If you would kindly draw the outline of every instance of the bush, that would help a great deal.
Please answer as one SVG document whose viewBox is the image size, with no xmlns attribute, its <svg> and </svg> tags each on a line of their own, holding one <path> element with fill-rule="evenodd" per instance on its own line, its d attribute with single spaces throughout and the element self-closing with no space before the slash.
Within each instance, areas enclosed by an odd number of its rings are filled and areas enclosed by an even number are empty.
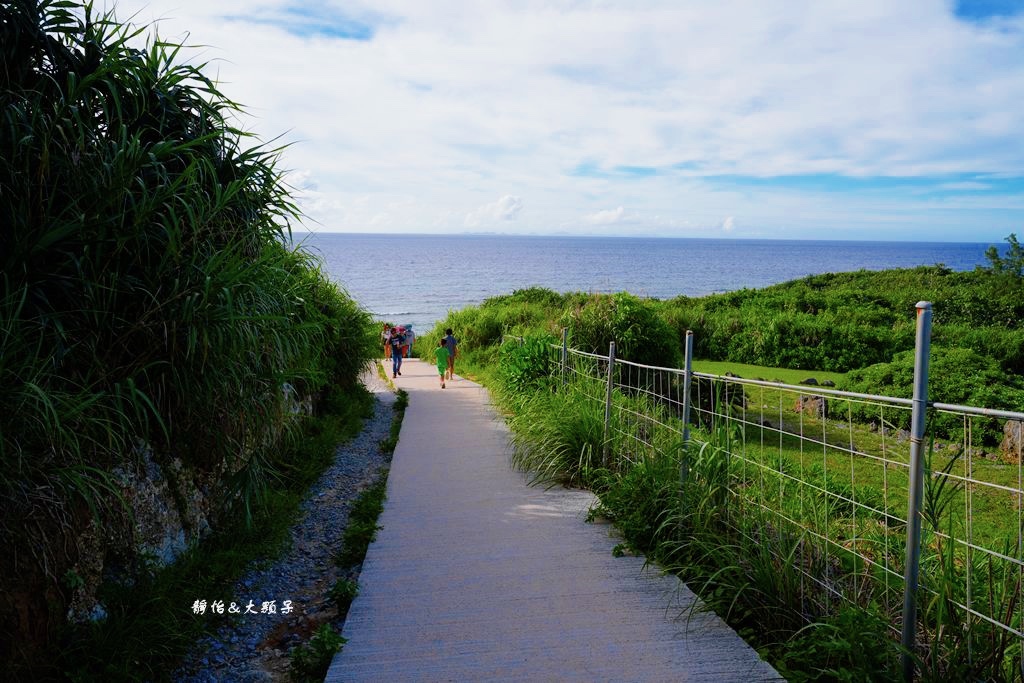
<svg viewBox="0 0 1024 683">
<path fill-rule="evenodd" d="M 531 336 L 525 338 L 521 344 L 518 340 L 509 340 L 501 347 L 499 371 L 499 376 L 502 388 L 507 394 L 519 394 L 534 391 L 546 387 L 550 384 L 553 364 L 553 350 L 551 346 L 556 340 L 551 336 Z"/>
<path fill-rule="evenodd" d="M 324 680 L 333 658 L 342 648 L 346 639 L 336 632 L 330 624 L 323 624 L 316 631 L 308 644 L 298 646 L 291 651 L 291 661 L 290 670 L 293 680 L 299 683 L 318 683 Z"/>
<path fill-rule="evenodd" d="M 353 601 L 357 596 L 359 592 L 359 587 L 357 582 L 350 579 L 338 579 L 335 584 L 329 592 L 328 597 L 335 602 L 338 610 L 339 618 L 344 618 L 348 611 Z"/>
<path fill-rule="evenodd" d="M 602 448 L 604 441 L 604 423 L 603 406 L 589 399 L 601 384 L 583 382 L 570 384 L 567 393 L 534 392 L 511 397 L 517 409 L 510 420 L 515 448 L 513 462 L 521 470 L 532 473 L 534 482 L 549 485 L 586 485 L 594 472 L 601 466 Z"/>
<path fill-rule="evenodd" d="M 612 295 L 592 295 L 564 313 L 561 321 L 569 329 L 570 343 L 574 348 L 603 355 L 607 355 L 610 342 L 616 341 L 616 357 L 643 364 L 672 367 L 680 364 L 682 355 L 678 337 L 658 313 L 653 304 L 625 292 Z"/>
<path fill-rule="evenodd" d="M 1019 377 L 1006 374 L 995 360 L 969 349 L 933 347 L 930 359 L 928 401 L 1007 410 L 1019 410 L 1024 404 L 1024 382 Z M 878 394 L 902 398 L 913 398 L 914 351 L 906 351 L 896 355 L 890 363 L 882 363 L 849 373 L 840 383 L 839 389 L 860 393 Z M 929 428 L 936 437 L 954 440 L 962 439 L 964 426 L 962 418 L 933 411 L 929 415 Z M 980 438 L 982 445 L 992 446 L 998 444 L 1002 436 L 1002 427 L 995 418 L 976 418 L 973 427 L 975 437 Z M 886 415 L 891 427 L 898 429 L 910 429 L 910 411 L 889 411 Z M 856 419 L 866 422 L 878 419 L 878 409 L 862 404 L 852 404 L 852 413 Z"/>
<path fill-rule="evenodd" d="M 343 536 L 342 547 L 335 558 L 336 564 L 344 570 L 362 564 L 369 546 L 375 539 L 376 533 L 380 528 L 376 521 L 383 510 L 386 493 L 387 474 L 385 470 L 376 482 L 361 492 L 353 504 Z"/>
<path fill-rule="evenodd" d="M 485 307 L 501 306 L 511 304 L 524 304 L 549 309 L 561 309 L 570 295 L 563 295 L 549 289 L 540 287 L 532 287 L 515 291 L 509 295 L 502 295 L 486 299 L 484 303 Z"/>
</svg>

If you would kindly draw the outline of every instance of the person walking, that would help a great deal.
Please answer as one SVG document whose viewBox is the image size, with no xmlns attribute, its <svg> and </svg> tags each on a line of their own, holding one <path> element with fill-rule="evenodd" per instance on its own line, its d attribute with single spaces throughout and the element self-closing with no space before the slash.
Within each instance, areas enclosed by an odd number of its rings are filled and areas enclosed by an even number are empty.
<svg viewBox="0 0 1024 683">
<path fill-rule="evenodd" d="M 405 343 L 405 339 L 402 328 L 398 327 L 391 330 L 390 344 L 392 363 L 393 378 L 401 375 L 402 355 L 402 348 Z"/>
<path fill-rule="evenodd" d="M 391 355 L 390 339 L 392 331 L 391 327 L 386 321 L 383 325 L 383 329 L 381 335 L 384 347 L 384 354 L 385 359 L 389 359 Z"/>
<path fill-rule="evenodd" d="M 449 355 L 447 363 L 447 369 L 448 379 L 453 379 L 454 373 L 454 363 L 458 352 L 457 350 L 458 340 L 454 337 L 452 328 L 447 328 L 445 331 L 445 346 L 447 347 Z"/>
<path fill-rule="evenodd" d="M 442 389 L 446 388 L 445 381 L 445 374 L 448 368 L 450 354 L 446 344 L 446 338 L 441 338 L 437 349 L 435 349 L 436 366 L 439 372 L 440 384 Z"/>
<path fill-rule="evenodd" d="M 406 357 L 413 355 L 413 344 L 416 340 L 416 334 L 413 330 L 413 325 L 406 325 L 406 341 L 408 342 L 406 346 Z"/>
</svg>

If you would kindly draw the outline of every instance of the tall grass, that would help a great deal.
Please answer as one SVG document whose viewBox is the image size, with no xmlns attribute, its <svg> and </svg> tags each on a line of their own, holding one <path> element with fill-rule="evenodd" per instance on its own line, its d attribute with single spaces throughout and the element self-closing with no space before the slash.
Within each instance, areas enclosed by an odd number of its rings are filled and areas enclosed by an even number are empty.
<svg viewBox="0 0 1024 683">
<path fill-rule="evenodd" d="M 176 459 L 213 477 L 224 501 L 238 501 L 249 510 L 267 481 L 273 451 L 293 421 L 281 389 L 285 382 L 315 397 L 352 387 L 372 345 L 368 316 L 326 278 L 309 256 L 285 246 L 297 212 L 277 167 L 281 149 L 263 145 L 233 123 L 241 110 L 204 74 L 205 66 L 183 60 L 183 46 L 152 37 L 143 47 L 144 32 L 96 12 L 91 3 L 17 0 L 0 5 L 0 50 L 4 66 L 0 88 L 0 374 L 0 543 L 11 549 L 0 561 L 0 659 L 28 658 L 53 635 L 71 593 L 60 577 L 85 557 L 78 541 L 87 527 L 100 524 L 108 537 L 129 538 L 132 527 L 111 472 L 150 451 L 158 464 Z"/>
<path fill-rule="evenodd" d="M 577 386 L 562 395 L 549 392 L 535 392 L 517 402 L 509 420 L 514 448 L 514 464 L 523 470 L 532 473 L 533 483 L 549 486 L 559 485 L 576 486 L 589 485 L 602 465 L 601 460 L 604 440 L 603 429 L 603 413 L 586 399 L 587 389 Z"/>
<path fill-rule="evenodd" d="M 612 519 L 624 533 L 626 547 L 677 573 L 717 612 L 754 644 L 790 680 L 898 680 L 901 676 L 898 639 L 900 618 L 905 527 L 887 514 L 888 507 L 868 485 L 838 479 L 826 468 L 806 467 L 779 449 L 751 441 L 739 417 L 744 403 L 726 405 L 724 392 L 710 411 L 718 418 L 693 427 L 693 440 L 683 444 L 676 414 L 641 390 L 617 387 L 612 393 L 613 416 L 647 416 L 629 424 L 613 423 L 607 443 L 604 439 L 604 386 L 601 367 L 571 373 L 565 386 L 556 372 L 546 381 L 521 382 L 532 359 L 540 359 L 528 339 L 503 350 L 503 361 L 513 369 L 498 372 L 506 381 L 496 393 L 511 415 L 517 464 L 545 484 L 589 485 L 601 499 L 595 513 Z M 962 512 L 963 490 L 948 476 L 957 466 L 957 457 L 937 457 L 930 451 L 926 477 L 918 649 L 914 654 L 921 680 L 1020 680 L 1020 643 L 1006 631 L 959 607 L 973 603 L 1011 626 L 1020 622 L 1020 575 L 1011 565 L 965 549 L 956 540 L 957 511 Z M 606 447 L 611 451 L 607 463 L 593 455 Z M 1008 546 L 1002 554 L 1012 557 L 1016 551 Z"/>
</svg>

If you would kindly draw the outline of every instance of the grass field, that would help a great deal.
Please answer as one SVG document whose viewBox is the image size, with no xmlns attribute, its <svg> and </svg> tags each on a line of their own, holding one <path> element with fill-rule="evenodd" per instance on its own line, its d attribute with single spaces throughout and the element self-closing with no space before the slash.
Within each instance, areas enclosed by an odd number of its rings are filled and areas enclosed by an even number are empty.
<svg viewBox="0 0 1024 683">
<path fill-rule="evenodd" d="M 694 372 L 722 375 L 730 373 L 749 379 L 758 379 L 789 384 L 797 384 L 808 378 L 815 378 L 819 383 L 828 380 L 838 382 L 846 373 L 776 368 L 723 361 L 694 360 L 692 364 Z"/>
<path fill-rule="evenodd" d="M 893 421 L 893 413 L 910 409 L 876 404 L 878 417 L 874 427 L 853 421 L 849 415 L 850 400 L 829 399 L 827 419 L 795 410 L 798 393 L 791 390 L 745 385 L 746 408 L 734 412 L 732 418 L 741 429 L 742 455 L 763 475 L 779 480 L 779 469 L 788 477 L 810 482 L 812 491 L 823 496 L 830 491 L 857 501 L 855 508 L 867 520 L 889 516 L 906 519 L 910 442 L 907 434 L 882 428 Z M 1001 552 L 1007 540 L 1015 546 L 1020 526 L 1022 469 L 1018 463 L 999 459 L 994 452 L 985 452 L 971 440 L 970 418 L 965 418 L 964 440 L 926 442 L 931 472 L 948 471 L 948 478 L 938 473 L 931 481 L 947 480 L 944 493 L 949 498 L 945 510 L 956 536 Z M 839 383 L 842 373 L 779 369 L 725 362 L 694 361 L 694 371 L 719 375 L 734 374 L 744 378 L 796 384 L 810 377 Z"/>
</svg>

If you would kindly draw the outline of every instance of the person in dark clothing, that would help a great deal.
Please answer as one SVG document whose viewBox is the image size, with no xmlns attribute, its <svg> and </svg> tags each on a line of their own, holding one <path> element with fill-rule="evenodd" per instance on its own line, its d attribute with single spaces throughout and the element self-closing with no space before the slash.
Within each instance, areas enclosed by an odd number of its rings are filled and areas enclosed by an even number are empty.
<svg viewBox="0 0 1024 683">
<path fill-rule="evenodd" d="M 402 355 L 402 347 L 406 344 L 406 340 L 403 327 L 392 328 L 392 333 L 390 338 L 393 378 L 401 375 Z"/>
<path fill-rule="evenodd" d="M 449 353 L 447 374 L 449 379 L 453 379 L 454 373 L 454 364 L 457 353 L 458 340 L 453 335 L 453 331 L 450 327 L 445 330 L 445 345 L 447 348 Z"/>
</svg>

